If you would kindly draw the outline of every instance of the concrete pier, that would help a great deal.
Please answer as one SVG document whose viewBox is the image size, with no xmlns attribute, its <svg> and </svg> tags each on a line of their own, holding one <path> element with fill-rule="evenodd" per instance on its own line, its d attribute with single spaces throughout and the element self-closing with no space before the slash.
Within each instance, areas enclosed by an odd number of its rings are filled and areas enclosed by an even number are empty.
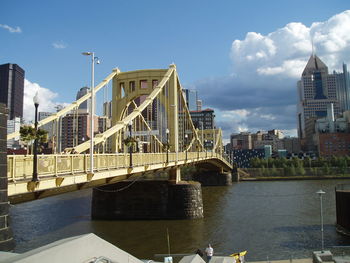
<svg viewBox="0 0 350 263">
<path fill-rule="evenodd" d="M 211 171 L 212 172 L 202 172 L 194 174 L 191 178 L 195 181 L 201 182 L 202 186 L 227 186 L 232 185 L 232 175 L 228 173 L 223 173 Z"/>
<path fill-rule="evenodd" d="M 187 182 L 175 184 L 168 181 L 162 181 L 150 180 L 148 181 L 125 181 L 110 185 L 94 188 L 92 198 L 92 208 L 91 215 L 93 219 L 119 219 L 123 220 L 130 219 L 194 219 L 203 217 L 203 207 L 201 185 L 195 182 L 187 183 Z"/>
</svg>

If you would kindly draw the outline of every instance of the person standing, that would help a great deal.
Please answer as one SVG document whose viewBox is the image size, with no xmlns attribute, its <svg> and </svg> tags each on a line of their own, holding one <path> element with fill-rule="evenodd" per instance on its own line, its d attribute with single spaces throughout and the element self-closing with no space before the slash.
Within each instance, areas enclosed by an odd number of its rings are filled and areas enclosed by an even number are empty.
<svg viewBox="0 0 350 263">
<path fill-rule="evenodd" d="M 214 251 L 212 247 L 211 248 L 211 244 L 208 244 L 208 246 L 205 250 L 205 251 L 207 258 L 207 262 L 211 262 L 210 261 L 213 255 Z"/>
</svg>

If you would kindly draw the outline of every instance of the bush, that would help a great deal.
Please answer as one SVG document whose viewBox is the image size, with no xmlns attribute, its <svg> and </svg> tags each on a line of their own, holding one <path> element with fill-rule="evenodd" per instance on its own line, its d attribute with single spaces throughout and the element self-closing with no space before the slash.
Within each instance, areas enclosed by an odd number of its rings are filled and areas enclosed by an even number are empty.
<svg viewBox="0 0 350 263">
<path fill-rule="evenodd" d="M 302 166 L 297 166 L 296 169 L 296 174 L 300 176 L 304 176 L 306 172 L 305 171 L 304 167 Z"/>
<path fill-rule="evenodd" d="M 273 176 L 278 176 L 279 174 L 279 173 L 274 164 L 272 165 L 271 174 Z"/>
</svg>

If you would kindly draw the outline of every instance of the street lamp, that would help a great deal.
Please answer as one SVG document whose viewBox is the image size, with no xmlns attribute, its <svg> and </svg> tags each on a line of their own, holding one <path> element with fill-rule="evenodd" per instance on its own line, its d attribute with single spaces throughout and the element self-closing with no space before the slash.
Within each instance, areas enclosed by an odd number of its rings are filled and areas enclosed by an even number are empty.
<svg viewBox="0 0 350 263">
<path fill-rule="evenodd" d="M 33 100 L 35 108 L 35 137 L 34 141 L 33 158 L 33 171 L 32 180 L 33 182 L 37 182 L 38 181 L 37 162 L 37 148 L 38 140 L 37 136 L 38 124 L 38 109 L 39 103 L 38 92 L 36 92 L 35 97 L 34 95 Z"/>
<path fill-rule="evenodd" d="M 186 160 L 187 162 L 187 149 L 186 149 L 188 142 L 188 135 L 186 132 L 185 137 L 185 148 Z"/>
<path fill-rule="evenodd" d="M 130 156 L 129 167 L 131 168 L 133 167 L 132 160 L 132 152 L 133 144 L 131 143 L 129 147 L 129 158 Z M 132 124 L 133 124 L 131 120 L 128 125 L 129 129 L 130 142 L 132 139 Z"/>
<path fill-rule="evenodd" d="M 169 161 L 169 155 L 168 157 L 169 151 L 169 131 L 170 133 L 169 129 L 166 129 L 166 138 L 167 140 L 166 151 L 167 149 L 166 154 L 166 163 L 170 162 Z"/>
<path fill-rule="evenodd" d="M 95 100 L 94 81 L 94 65 L 95 63 L 100 64 L 98 57 L 95 57 L 95 53 L 93 52 L 83 52 L 82 55 L 89 56 L 91 56 L 92 67 L 91 72 L 91 94 L 90 113 L 90 173 L 93 174 L 94 172 L 93 167 L 94 169 L 94 155 L 93 157 L 94 151 L 94 122 L 95 104 Z"/>
<path fill-rule="evenodd" d="M 204 143 L 204 135 L 203 131 L 204 133 L 203 129 L 204 131 L 203 125 L 203 121 L 199 122 L 201 123 L 201 135 L 202 139 L 201 137 L 203 147 L 204 145 L 203 146 Z"/>
<path fill-rule="evenodd" d="M 319 195 L 320 199 L 320 210 L 321 226 L 321 243 L 322 241 L 321 245 L 322 253 L 324 252 L 324 237 L 323 220 L 323 210 L 322 199 L 322 195 L 323 195 L 326 193 L 322 190 L 317 191 L 319 192 L 315 192 Z"/>
<path fill-rule="evenodd" d="M 206 159 L 207 157 L 207 150 L 208 144 L 207 146 L 208 140 L 204 140 L 204 146 L 206 154 Z"/>
</svg>

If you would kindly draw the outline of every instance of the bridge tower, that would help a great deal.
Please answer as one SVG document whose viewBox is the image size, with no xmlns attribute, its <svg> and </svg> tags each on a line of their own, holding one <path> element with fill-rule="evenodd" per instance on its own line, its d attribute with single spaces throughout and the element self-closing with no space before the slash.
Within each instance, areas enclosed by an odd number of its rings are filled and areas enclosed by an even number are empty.
<svg viewBox="0 0 350 263">
<path fill-rule="evenodd" d="M 113 79 L 112 102 L 112 127 L 123 120 L 133 121 L 132 113 L 138 112 L 138 108 L 145 98 L 154 92 L 156 88 L 162 88 L 161 92 L 153 98 L 151 106 L 155 111 L 154 116 L 151 116 L 153 123 L 148 120 L 154 131 L 161 139 L 165 143 L 169 143 L 166 150 L 178 154 L 179 150 L 179 97 L 180 83 L 179 83 L 175 65 L 171 64 L 168 70 L 164 69 L 141 70 L 126 72 L 117 72 Z M 128 150 L 123 145 L 123 139 L 127 136 L 126 131 L 120 131 L 113 136 L 112 143 L 112 151 L 117 153 L 124 149 L 124 153 Z M 169 171 L 170 180 L 176 183 L 181 180 L 180 169 L 176 167 Z M 133 122 L 134 127 L 138 123 Z M 130 115 L 130 118 L 124 118 Z"/>
</svg>

